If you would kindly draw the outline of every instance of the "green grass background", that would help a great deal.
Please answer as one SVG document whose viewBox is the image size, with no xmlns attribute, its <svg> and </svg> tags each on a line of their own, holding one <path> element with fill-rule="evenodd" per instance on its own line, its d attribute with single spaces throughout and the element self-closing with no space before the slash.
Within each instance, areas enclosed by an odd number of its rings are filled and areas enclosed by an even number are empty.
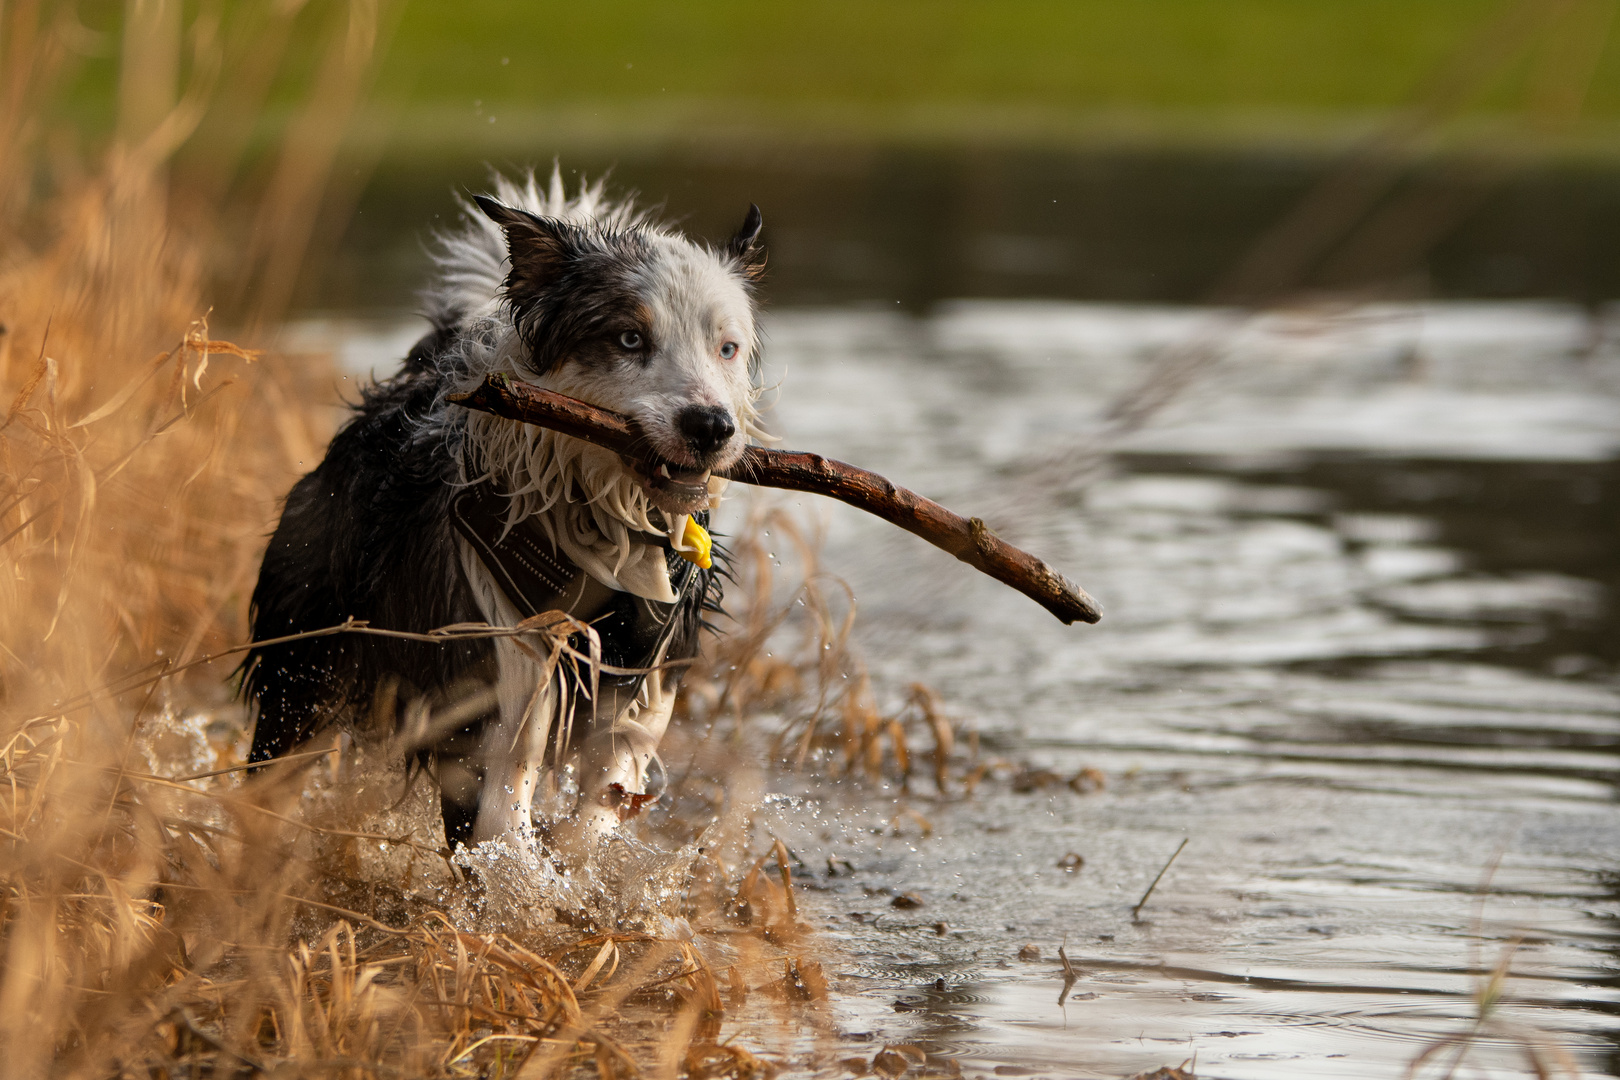
<svg viewBox="0 0 1620 1080">
<path fill-rule="evenodd" d="M 1363 124 L 1409 100 L 1423 81 L 1506 7 L 1483 0 L 804 0 L 792 2 L 589 0 L 562 3 L 509 0 L 410 0 L 396 11 L 374 91 L 376 113 L 361 135 L 383 130 L 394 143 L 495 145 L 546 130 L 607 139 L 742 130 L 792 136 L 809 132 L 872 139 L 1086 138 L 1100 130 L 1131 130 L 1150 138 L 1221 137 L 1228 133 L 1273 133 L 1286 138 Z M 1527 39 L 1522 55 L 1469 104 L 1474 117 L 1501 117 L 1519 108 L 1536 76 L 1540 43 Z M 343 14 L 335 0 L 314 0 L 300 13 L 292 63 L 279 97 L 290 102 L 313 64 L 323 32 Z M 78 120 L 90 130 L 109 127 L 117 61 L 107 56 L 85 64 L 74 99 Z M 1620 54 L 1605 45 L 1582 115 L 1602 127 L 1620 118 Z M 1606 10 L 1615 0 L 1574 0 L 1560 8 L 1578 17 Z M 115 33 L 120 5 L 105 4 L 83 16 Z"/>
<path fill-rule="evenodd" d="M 629 101 L 667 95 L 724 101 L 825 102 L 855 109 L 923 104 L 1016 103 L 1085 110 L 1099 107 L 1375 109 L 1393 105 L 1495 5 L 1468 0 L 873 0 L 804 0 L 792 3 L 757 2 L 524 4 L 474 0 L 412 6 L 401 24 L 389 67 L 392 78 L 417 74 L 412 100 L 441 102 L 472 96 L 499 102 Z"/>
</svg>

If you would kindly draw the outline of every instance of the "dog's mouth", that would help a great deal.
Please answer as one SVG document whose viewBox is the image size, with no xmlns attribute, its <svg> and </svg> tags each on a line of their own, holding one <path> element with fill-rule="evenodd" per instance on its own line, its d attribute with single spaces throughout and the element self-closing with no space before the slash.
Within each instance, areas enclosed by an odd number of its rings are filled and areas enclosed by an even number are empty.
<svg viewBox="0 0 1620 1080">
<path fill-rule="evenodd" d="M 692 514 L 708 508 L 711 470 L 694 468 L 663 461 L 655 463 L 639 460 L 628 460 L 628 464 L 654 506 L 668 514 Z"/>
</svg>

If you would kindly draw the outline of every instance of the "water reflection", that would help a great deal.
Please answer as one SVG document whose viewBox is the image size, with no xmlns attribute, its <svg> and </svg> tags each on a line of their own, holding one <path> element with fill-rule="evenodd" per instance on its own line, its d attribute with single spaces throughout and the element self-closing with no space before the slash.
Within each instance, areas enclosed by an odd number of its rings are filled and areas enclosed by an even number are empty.
<svg viewBox="0 0 1620 1080">
<path fill-rule="evenodd" d="M 717 239 L 730 235 L 750 201 L 763 207 L 772 262 L 766 297 L 777 306 L 877 301 L 919 311 L 955 297 L 1049 297 L 1138 302 L 1199 301 L 1244 252 L 1334 166 L 1333 157 L 1295 150 L 1114 148 L 1070 150 L 1033 147 L 935 148 L 806 142 L 589 146 L 562 153 L 565 167 L 595 177 L 611 170 L 616 187 L 644 192 L 697 235 Z M 1590 304 L 1620 296 L 1620 272 L 1609 254 L 1620 247 L 1620 169 L 1601 162 L 1521 165 L 1509 171 L 1440 158 L 1396 168 L 1404 186 L 1428 191 L 1426 206 L 1448 208 L 1430 246 L 1359 260 L 1354 269 L 1302 284 L 1340 289 L 1376 286 L 1439 296 L 1566 297 Z M 488 164 L 480 158 L 386 158 L 378 165 L 320 281 L 306 282 L 304 304 L 321 308 L 395 307 L 423 281 L 423 225 L 445 219 L 451 191 L 485 185 Z M 527 163 L 548 166 L 555 146 L 535 146 Z"/>
<path fill-rule="evenodd" d="M 1284 473 L 1249 468 L 1238 472 L 1247 483 L 1300 483 L 1332 495 L 1336 511 L 1331 520 L 1339 534 L 1374 558 L 1397 547 L 1426 543 L 1450 552 L 1467 575 L 1453 584 L 1390 589 L 1379 598 L 1401 612 L 1419 618 L 1536 626 L 1534 635 L 1504 635 L 1518 644 L 1494 652 L 1491 659 L 1573 675 L 1620 662 L 1620 640 L 1612 598 L 1620 591 L 1620 463 L 1615 461 L 1560 461 L 1390 459 L 1364 456 L 1302 459 Z M 1131 469 L 1157 469 L 1163 461 L 1145 457 L 1127 462 Z M 1180 461 L 1183 471 L 1199 470 L 1199 463 Z"/>
</svg>

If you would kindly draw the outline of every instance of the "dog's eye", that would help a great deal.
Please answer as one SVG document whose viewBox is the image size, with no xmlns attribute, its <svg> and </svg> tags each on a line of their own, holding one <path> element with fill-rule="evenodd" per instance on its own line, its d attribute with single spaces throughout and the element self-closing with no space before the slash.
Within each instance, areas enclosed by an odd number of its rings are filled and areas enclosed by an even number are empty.
<svg viewBox="0 0 1620 1080">
<path fill-rule="evenodd" d="M 619 345 L 627 350 L 639 350 L 643 344 L 643 337 L 638 331 L 628 330 L 620 334 L 618 338 Z"/>
<path fill-rule="evenodd" d="M 735 342 L 728 341 L 720 347 L 719 354 L 722 359 L 730 360 L 736 357 L 739 347 Z"/>
</svg>

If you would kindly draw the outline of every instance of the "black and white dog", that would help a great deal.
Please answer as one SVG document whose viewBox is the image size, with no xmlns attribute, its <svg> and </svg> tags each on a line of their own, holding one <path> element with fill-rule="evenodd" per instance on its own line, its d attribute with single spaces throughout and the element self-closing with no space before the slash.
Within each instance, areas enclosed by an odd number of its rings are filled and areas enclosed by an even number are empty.
<svg viewBox="0 0 1620 1080">
<path fill-rule="evenodd" d="M 363 618 L 376 627 L 420 632 L 465 621 L 510 626 L 544 610 L 565 610 L 597 628 L 606 665 L 645 669 L 695 655 L 702 613 L 719 602 L 719 578 L 693 550 L 725 483 L 710 474 L 734 463 L 755 435 L 758 343 L 753 285 L 762 268 L 758 207 L 750 207 L 742 229 L 719 251 L 694 243 L 605 196 L 600 182 L 568 198 L 555 170 L 547 186 L 496 179 L 494 197 L 477 197 L 459 231 L 438 238 L 436 285 L 425 295 L 433 330 L 412 349 L 398 374 L 369 387 L 320 465 L 293 487 L 267 551 L 252 600 L 254 640 L 267 641 Z M 480 692 L 495 705 L 430 748 L 449 842 L 531 838 L 530 808 L 545 769 L 576 753 L 580 801 L 568 829 L 585 836 L 610 830 L 648 800 L 648 771 L 673 710 L 679 667 L 640 676 L 603 676 L 593 699 L 546 673 L 535 652 L 505 638 L 431 642 L 342 634 L 256 647 L 245 664 L 244 691 L 258 708 L 251 757 L 257 763 L 288 752 L 325 726 L 364 714 L 380 691 L 444 710 Z M 492 373 L 505 373 L 632 417 L 659 466 L 649 469 L 582 441 L 454 405 L 447 396 L 474 388 Z"/>
</svg>

